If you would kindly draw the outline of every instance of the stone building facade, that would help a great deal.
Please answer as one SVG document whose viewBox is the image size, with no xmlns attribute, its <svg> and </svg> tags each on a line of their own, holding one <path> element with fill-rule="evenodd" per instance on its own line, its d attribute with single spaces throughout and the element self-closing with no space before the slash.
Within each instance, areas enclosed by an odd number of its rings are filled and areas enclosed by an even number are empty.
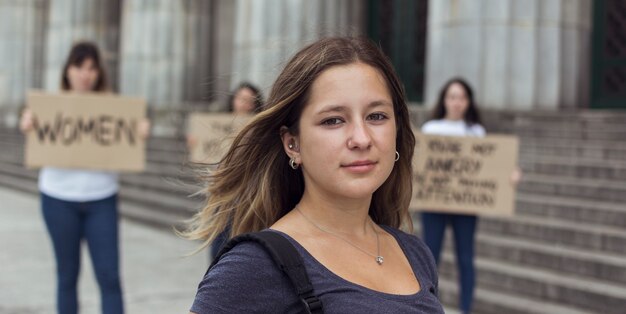
<svg viewBox="0 0 626 314">
<path fill-rule="evenodd" d="M 452 76 L 464 76 L 474 86 L 480 106 L 497 109 L 530 110 L 538 109 L 559 110 L 593 107 L 593 98 L 608 91 L 602 82 L 609 83 L 609 99 L 618 99 L 626 89 L 624 29 L 624 8 L 620 1 L 562 0 L 379 0 L 120 0 L 0 0 L 0 111 L 4 125 L 16 125 L 18 109 L 24 104 L 26 91 L 34 89 L 58 90 L 61 65 L 73 42 L 83 39 L 96 42 L 102 50 L 113 90 L 122 94 L 145 97 L 155 112 L 179 109 L 186 104 L 200 105 L 218 101 L 218 110 L 232 87 L 245 80 L 260 86 L 266 94 L 282 65 L 294 51 L 318 37 L 330 35 L 366 35 L 377 41 L 393 60 L 405 83 L 411 102 L 432 105 L 441 84 Z M 608 45 L 617 46 L 611 60 L 601 49 Z M 607 70 L 601 66 L 619 64 Z M 601 81 L 594 91 L 594 81 Z"/>
</svg>

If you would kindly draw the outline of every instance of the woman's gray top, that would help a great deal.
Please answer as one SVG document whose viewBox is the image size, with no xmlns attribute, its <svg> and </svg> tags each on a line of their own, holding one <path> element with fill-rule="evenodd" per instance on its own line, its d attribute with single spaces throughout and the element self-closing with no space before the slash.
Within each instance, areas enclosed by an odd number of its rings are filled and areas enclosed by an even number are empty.
<svg viewBox="0 0 626 314">
<path fill-rule="evenodd" d="M 277 268 L 269 255 L 260 245 L 253 242 L 245 242 L 239 244 L 223 256 L 219 262 L 205 276 L 199 285 L 191 311 L 198 314 L 213 313 L 302 313 L 303 306 L 287 277 Z M 292 238 L 281 232 L 272 230 L 288 238 L 302 256 L 307 272 L 314 287 L 315 293 L 322 301 L 325 313 L 445 313 L 437 297 L 438 280 L 436 266 L 431 253 L 422 241 L 415 236 L 387 226 L 381 226 L 389 233 L 394 236 L 407 258 L 421 286 L 421 291 L 411 295 L 397 295 L 375 291 L 348 281 L 335 274 L 320 263 Z"/>
</svg>

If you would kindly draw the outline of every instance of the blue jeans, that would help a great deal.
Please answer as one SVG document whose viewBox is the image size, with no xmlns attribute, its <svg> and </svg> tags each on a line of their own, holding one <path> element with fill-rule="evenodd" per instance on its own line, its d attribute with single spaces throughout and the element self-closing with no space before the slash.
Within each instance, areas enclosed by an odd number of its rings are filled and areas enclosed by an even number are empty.
<svg viewBox="0 0 626 314">
<path fill-rule="evenodd" d="M 57 309 L 59 314 L 73 314 L 78 313 L 77 283 L 79 275 L 81 242 L 83 238 L 87 241 L 90 255 L 97 280 L 100 289 L 102 310 L 102 314 L 118 314 L 123 313 L 123 304 L 120 280 L 119 263 L 118 226 L 117 194 L 101 200 L 84 202 L 75 202 L 60 200 L 41 193 L 41 198 L 43 217 L 52 242 L 56 260 L 57 278 Z"/>
<path fill-rule="evenodd" d="M 465 313 L 470 313 L 472 304 L 475 284 L 474 249 L 475 233 L 477 222 L 477 216 L 471 215 L 429 213 L 423 212 L 422 217 L 423 237 L 426 244 L 430 249 L 438 265 L 439 264 L 445 229 L 448 223 L 452 225 L 454 236 L 457 262 L 460 278 L 460 309 Z"/>
</svg>

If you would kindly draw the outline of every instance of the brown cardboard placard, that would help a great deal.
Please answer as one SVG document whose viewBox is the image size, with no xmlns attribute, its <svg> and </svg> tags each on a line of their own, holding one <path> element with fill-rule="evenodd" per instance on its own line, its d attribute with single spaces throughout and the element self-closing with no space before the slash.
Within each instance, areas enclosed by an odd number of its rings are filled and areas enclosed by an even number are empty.
<svg viewBox="0 0 626 314">
<path fill-rule="evenodd" d="M 411 209 L 432 212 L 439 212 L 496 216 L 510 216 L 514 214 L 515 187 L 510 181 L 511 175 L 517 167 L 519 140 L 516 136 L 491 135 L 482 138 L 474 137 L 456 137 L 431 135 L 415 132 L 417 144 L 413 162 L 414 169 L 413 180 L 413 194 L 411 204 Z"/>
<path fill-rule="evenodd" d="M 249 122 L 252 116 L 246 115 L 235 115 L 228 113 L 193 113 L 189 115 L 188 124 L 188 135 L 196 139 L 196 145 L 190 149 L 189 156 L 189 160 L 193 162 L 204 163 L 218 163 L 228 150 L 238 131 Z"/>
<path fill-rule="evenodd" d="M 34 116 L 34 129 L 27 134 L 25 149 L 25 166 L 32 168 L 47 166 L 66 168 L 126 171 L 142 171 L 145 167 L 145 142 L 138 133 L 138 126 L 146 114 L 146 104 L 145 99 L 119 96 L 110 94 L 49 93 L 38 91 L 28 92 L 27 103 Z"/>
</svg>

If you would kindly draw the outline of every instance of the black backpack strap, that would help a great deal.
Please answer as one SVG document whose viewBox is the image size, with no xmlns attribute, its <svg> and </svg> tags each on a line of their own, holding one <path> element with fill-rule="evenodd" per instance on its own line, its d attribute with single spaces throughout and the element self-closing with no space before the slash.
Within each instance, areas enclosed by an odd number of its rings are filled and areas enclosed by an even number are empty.
<svg viewBox="0 0 626 314">
<path fill-rule="evenodd" d="M 260 244 L 269 254 L 278 268 L 286 274 L 307 311 L 306 313 L 317 314 L 322 314 L 323 310 L 321 301 L 314 293 L 313 287 L 306 271 L 302 258 L 297 250 L 288 239 L 276 232 L 267 230 L 258 232 L 239 235 L 227 242 L 221 249 L 213 261 L 207 272 L 220 260 L 222 256 L 233 248 L 239 243 L 251 241 Z"/>
</svg>

